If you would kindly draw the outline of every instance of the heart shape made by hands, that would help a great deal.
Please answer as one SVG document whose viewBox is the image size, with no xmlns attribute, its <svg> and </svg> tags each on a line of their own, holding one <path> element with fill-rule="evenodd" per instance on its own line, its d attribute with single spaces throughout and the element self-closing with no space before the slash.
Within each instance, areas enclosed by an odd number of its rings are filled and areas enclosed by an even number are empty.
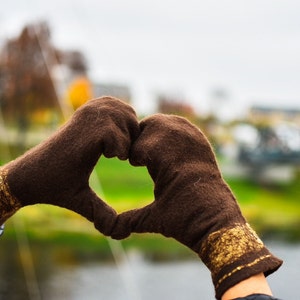
<svg viewBox="0 0 300 300">
<path fill-rule="evenodd" d="M 283 262 L 271 254 L 244 219 L 234 196 L 222 177 L 212 149 L 207 139 L 199 129 L 184 118 L 159 114 L 148 117 L 139 123 L 132 107 L 116 98 L 104 97 L 92 100 L 77 110 L 69 121 L 47 140 L 4 166 L 0 170 L 0 225 L 22 206 L 44 203 L 63 207 L 79 213 L 91 221 L 100 232 L 118 239 L 125 238 L 133 232 L 152 232 L 159 233 L 167 237 L 172 237 L 196 252 L 211 271 L 217 299 L 229 288 L 242 280 L 259 273 L 269 274 L 275 271 Z M 155 201 L 140 209 L 136 209 L 117 215 L 115 211 L 96 195 L 89 185 L 89 178 L 101 154 L 108 158 L 117 157 L 123 160 L 129 159 L 133 166 L 146 166 L 154 184 L 154 193 Z"/>
</svg>

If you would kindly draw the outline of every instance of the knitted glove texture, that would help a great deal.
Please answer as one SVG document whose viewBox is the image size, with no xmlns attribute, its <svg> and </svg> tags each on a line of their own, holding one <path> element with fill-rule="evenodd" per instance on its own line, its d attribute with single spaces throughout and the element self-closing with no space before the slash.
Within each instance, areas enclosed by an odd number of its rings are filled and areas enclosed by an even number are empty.
<svg viewBox="0 0 300 300">
<path fill-rule="evenodd" d="M 8 163 L 0 169 L 0 225 L 22 207 L 39 203 L 50 204 L 66 208 L 80 214 L 93 223 L 98 230 L 107 235 L 111 232 L 111 228 L 116 220 L 116 212 L 99 198 L 89 186 L 89 177 L 101 154 L 109 158 L 117 156 L 121 160 L 127 160 L 132 141 L 139 135 L 139 129 L 138 122 L 134 111 L 131 106 L 117 99 L 109 97 L 103 97 L 89 101 L 75 112 L 69 121 L 44 142 L 33 148 L 17 159 Z"/>
<path fill-rule="evenodd" d="M 203 133 L 195 126 L 185 119 L 177 116 L 158 114 L 142 120 L 140 124 L 141 134 L 133 145 L 130 156 L 130 163 L 135 166 L 146 166 L 154 182 L 154 191 L 155 201 L 144 208 L 132 210 L 119 215 L 111 237 L 118 239 L 126 237 L 132 232 L 148 232 L 159 233 L 167 237 L 172 237 L 196 252 L 211 271 L 217 299 L 230 287 L 243 280 L 253 275 L 263 272 L 267 275 L 276 270 L 283 262 L 271 254 L 247 223 L 243 216 L 232 192 L 221 176 L 212 148 Z"/>
</svg>

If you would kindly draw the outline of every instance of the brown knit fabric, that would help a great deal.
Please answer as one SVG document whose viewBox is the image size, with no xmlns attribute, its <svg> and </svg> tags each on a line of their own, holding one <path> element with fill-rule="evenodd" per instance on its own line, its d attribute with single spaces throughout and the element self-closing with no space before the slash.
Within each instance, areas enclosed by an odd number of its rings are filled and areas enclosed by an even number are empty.
<svg viewBox="0 0 300 300">
<path fill-rule="evenodd" d="M 273 272 L 281 265 L 282 261 L 273 256 L 266 248 L 246 222 L 230 189 L 223 179 L 216 162 L 214 154 L 208 141 L 198 128 L 185 119 L 180 117 L 157 114 L 143 120 L 140 124 L 141 134 L 132 147 L 130 162 L 136 166 L 146 166 L 155 184 L 154 194 L 156 200 L 144 208 L 133 210 L 119 215 L 118 220 L 112 233 L 113 238 L 124 238 L 132 232 L 149 232 L 160 233 L 167 237 L 172 237 L 190 248 L 197 253 L 210 270 L 216 292 L 216 298 L 220 299 L 222 295 L 228 288 L 253 275 L 263 272 L 267 275 Z"/>
<path fill-rule="evenodd" d="M 0 173 L 0 225 L 19 208 L 28 205 L 43 203 L 59 206 L 75 211 L 94 223 L 96 228 L 104 234 L 109 234 L 116 219 L 116 212 L 98 197 L 89 186 L 89 177 L 102 152 L 107 157 L 117 157 L 123 160 L 128 158 L 130 146 L 139 133 L 139 127 L 135 112 L 129 105 L 119 100 L 109 97 L 104 97 L 97 99 L 91 100 L 76 111 L 70 120 L 48 139 L 44 142 L 30 150 L 22 156 L 2 167 Z"/>
<path fill-rule="evenodd" d="M 9 184 L 8 186 L 7 180 L 7 176 L 8 170 L 6 169 L 2 169 L 0 167 L 0 216 L 1 214 L 0 220 L 5 220 L 7 219 L 14 214 L 17 210 L 21 208 L 21 203 L 14 197 L 10 191 Z M 3 223 L 4 222 L 0 222 L 2 225 Z"/>
</svg>

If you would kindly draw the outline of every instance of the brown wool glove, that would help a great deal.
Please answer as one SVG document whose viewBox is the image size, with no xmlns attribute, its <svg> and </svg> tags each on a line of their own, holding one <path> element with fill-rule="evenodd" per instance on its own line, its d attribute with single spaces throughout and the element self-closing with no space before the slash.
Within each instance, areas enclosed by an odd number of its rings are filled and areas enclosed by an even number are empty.
<svg viewBox="0 0 300 300">
<path fill-rule="evenodd" d="M 200 130 L 185 119 L 180 117 L 159 114 L 144 119 L 140 124 L 141 134 L 132 147 L 130 158 L 131 164 L 137 166 L 146 166 L 155 184 L 154 195 L 156 200 L 146 207 L 126 212 L 119 215 L 118 220 L 112 233 L 112 237 L 117 239 L 126 237 L 132 232 L 147 232 L 160 233 L 167 237 L 172 237 L 190 248 L 197 253 L 210 270 L 215 288 L 216 298 L 220 299 L 223 293 L 230 287 L 251 276 L 262 272 L 268 275 L 277 269 L 283 262 L 272 255 L 246 222 L 230 189 L 223 180 L 210 144 Z"/>
<path fill-rule="evenodd" d="M 30 150 L 22 156 L 0 168 L 0 225 L 20 208 L 24 206 L 40 203 L 51 204 L 69 209 L 80 214 L 93 223 L 98 230 L 106 235 L 110 234 L 112 226 L 116 220 L 116 212 L 96 196 L 89 184 L 89 177 L 101 154 L 109 158 L 117 156 L 121 160 L 127 159 L 132 141 L 139 135 L 139 125 L 134 110 L 127 104 L 119 100 L 108 97 L 103 97 L 98 99 L 91 100 L 76 111 L 70 120 L 48 139 L 44 142 Z"/>
</svg>

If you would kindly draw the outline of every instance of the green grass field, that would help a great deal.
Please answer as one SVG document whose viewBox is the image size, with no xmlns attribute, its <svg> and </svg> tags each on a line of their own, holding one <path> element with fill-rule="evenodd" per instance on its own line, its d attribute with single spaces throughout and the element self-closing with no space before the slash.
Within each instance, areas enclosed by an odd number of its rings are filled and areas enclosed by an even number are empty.
<svg viewBox="0 0 300 300">
<path fill-rule="evenodd" d="M 273 186 L 260 186 L 250 181 L 243 179 L 235 179 L 225 178 L 234 192 L 244 214 L 249 222 L 263 238 L 277 239 L 278 238 L 291 241 L 300 241 L 300 200 L 299 179 L 292 183 Z M 22 219 L 23 228 L 27 233 L 32 242 L 41 242 L 45 244 L 66 244 L 80 248 L 80 251 L 90 251 L 86 249 L 102 249 L 101 253 L 110 253 L 108 245 L 104 238 L 94 229 L 93 225 L 80 216 L 70 211 L 49 205 L 37 205 L 21 209 L 14 217 L 8 220 L 5 234 L 8 239 L 14 236 L 14 231 L 19 228 L 15 220 Z M 90 181 L 91 185 L 98 195 L 113 207 L 116 211 L 121 212 L 146 205 L 153 200 L 153 183 L 145 167 L 131 167 L 127 161 L 121 161 L 117 159 L 109 159 L 101 158 L 96 167 L 95 172 Z M 177 256 L 183 253 L 185 257 L 189 252 L 184 247 L 170 239 L 164 239 L 159 235 L 147 234 L 139 235 L 135 234 L 123 242 L 125 248 L 138 247 L 151 256 L 161 258 L 165 255 Z"/>
</svg>

